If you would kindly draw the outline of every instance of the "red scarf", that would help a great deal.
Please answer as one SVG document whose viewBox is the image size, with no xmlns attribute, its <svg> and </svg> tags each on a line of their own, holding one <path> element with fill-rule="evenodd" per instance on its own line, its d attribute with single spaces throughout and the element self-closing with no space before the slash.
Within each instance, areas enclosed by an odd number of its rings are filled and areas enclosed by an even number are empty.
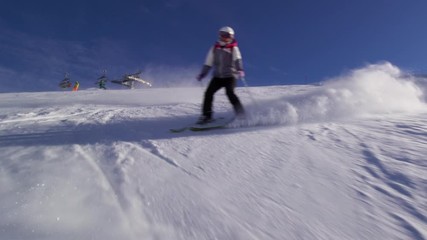
<svg viewBox="0 0 427 240">
<path fill-rule="evenodd" d="M 237 42 L 234 38 L 233 41 L 230 43 L 225 44 L 227 45 L 222 45 L 218 42 L 215 43 L 214 47 L 215 49 L 222 48 L 228 48 L 232 49 L 232 48 L 237 46 Z"/>
</svg>

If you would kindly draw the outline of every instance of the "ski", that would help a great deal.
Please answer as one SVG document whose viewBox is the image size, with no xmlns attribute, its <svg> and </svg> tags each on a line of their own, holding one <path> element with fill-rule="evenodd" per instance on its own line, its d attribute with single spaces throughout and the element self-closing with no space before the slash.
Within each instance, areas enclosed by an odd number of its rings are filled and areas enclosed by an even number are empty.
<svg viewBox="0 0 427 240">
<path fill-rule="evenodd" d="M 194 131 L 203 131 L 217 129 L 226 128 L 230 123 L 234 121 L 235 118 L 234 117 L 232 118 L 223 118 L 217 119 L 212 122 L 204 124 L 196 124 L 190 127 L 189 130 Z"/>
<path fill-rule="evenodd" d="M 203 131 L 215 129 L 223 128 L 227 127 L 227 125 L 234 121 L 235 118 L 228 118 L 220 117 L 222 118 L 218 118 L 213 121 L 209 123 L 203 124 L 199 124 L 195 123 L 182 127 L 178 128 L 174 128 L 168 129 L 171 131 L 169 132 L 178 133 L 183 132 L 188 130 L 193 131 Z"/>
<path fill-rule="evenodd" d="M 184 126 L 186 127 L 177 128 L 173 128 L 169 129 L 170 131 L 170 132 L 174 133 L 178 133 L 183 132 L 189 129 L 191 127 L 189 126 Z"/>
</svg>

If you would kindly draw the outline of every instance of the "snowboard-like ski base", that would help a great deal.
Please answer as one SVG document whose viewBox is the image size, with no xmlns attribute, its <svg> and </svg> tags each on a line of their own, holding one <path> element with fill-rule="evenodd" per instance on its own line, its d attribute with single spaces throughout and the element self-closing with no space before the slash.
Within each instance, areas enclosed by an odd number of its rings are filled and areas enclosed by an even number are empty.
<svg viewBox="0 0 427 240">
<path fill-rule="evenodd" d="M 227 127 L 227 125 L 234 121 L 235 117 L 231 117 L 227 118 L 222 117 L 220 118 L 214 119 L 213 121 L 205 124 L 198 124 L 194 123 L 184 127 L 178 128 L 170 129 L 171 132 L 176 133 L 183 132 L 187 130 L 194 131 L 203 131 L 215 129 L 223 128 Z"/>
<path fill-rule="evenodd" d="M 215 129 L 228 127 L 226 126 L 235 120 L 234 116 L 233 118 L 223 118 L 215 119 L 214 121 L 204 124 L 196 124 L 190 127 L 189 129 L 192 131 L 202 131 Z"/>
</svg>

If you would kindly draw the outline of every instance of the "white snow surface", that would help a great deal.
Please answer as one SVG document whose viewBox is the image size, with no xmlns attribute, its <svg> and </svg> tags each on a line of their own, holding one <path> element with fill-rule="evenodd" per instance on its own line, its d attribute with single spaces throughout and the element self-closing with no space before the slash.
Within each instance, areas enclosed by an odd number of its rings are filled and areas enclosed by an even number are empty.
<svg viewBox="0 0 427 240">
<path fill-rule="evenodd" d="M 403 73 L 399 68 L 388 63 L 381 63 L 354 70 L 318 85 L 238 87 L 236 91 L 246 109 L 247 119 L 234 123 L 230 128 L 199 132 L 170 133 L 169 129 L 185 126 L 199 117 L 204 90 L 200 87 L 182 88 L 160 88 L 129 90 L 85 90 L 73 92 L 4 93 L 0 97 L 0 240 L 51 239 L 120 239 L 193 240 L 216 239 L 224 240 L 311 239 L 427 239 L 427 108 L 425 102 L 425 83 Z M 215 97 L 214 107 L 216 116 L 233 114 L 231 107 L 222 89 Z"/>
</svg>

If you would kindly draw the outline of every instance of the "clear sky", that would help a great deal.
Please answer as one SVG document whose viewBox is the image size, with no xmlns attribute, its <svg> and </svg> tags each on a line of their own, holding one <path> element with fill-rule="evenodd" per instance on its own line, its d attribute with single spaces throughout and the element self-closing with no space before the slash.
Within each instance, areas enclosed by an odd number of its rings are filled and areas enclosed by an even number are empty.
<svg viewBox="0 0 427 240">
<path fill-rule="evenodd" d="M 242 55 L 249 85 L 305 84 L 318 82 L 339 75 L 347 70 L 361 67 L 368 63 L 388 61 L 404 69 L 418 73 L 427 73 L 427 0 L 354 0 L 350 1 L 336 0 L 267 0 L 263 1 L 241 0 L 232 1 L 216 0 L 124 0 L 120 1 L 96 0 L 77 0 L 69 1 L 47 0 L 34 1 L 15 0 L 1 2 L 0 13 L 0 91 L 56 90 L 58 83 L 68 71 L 72 79 L 80 81 L 82 88 L 90 87 L 105 68 L 110 78 L 117 78 L 124 74 L 139 70 L 151 73 L 148 78 L 156 76 L 155 81 L 164 83 L 175 76 L 185 76 L 185 81 L 193 81 L 204 61 L 207 51 L 217 38 L 217 30 L 227 24 L 234 28 Z"/>
</svg>

